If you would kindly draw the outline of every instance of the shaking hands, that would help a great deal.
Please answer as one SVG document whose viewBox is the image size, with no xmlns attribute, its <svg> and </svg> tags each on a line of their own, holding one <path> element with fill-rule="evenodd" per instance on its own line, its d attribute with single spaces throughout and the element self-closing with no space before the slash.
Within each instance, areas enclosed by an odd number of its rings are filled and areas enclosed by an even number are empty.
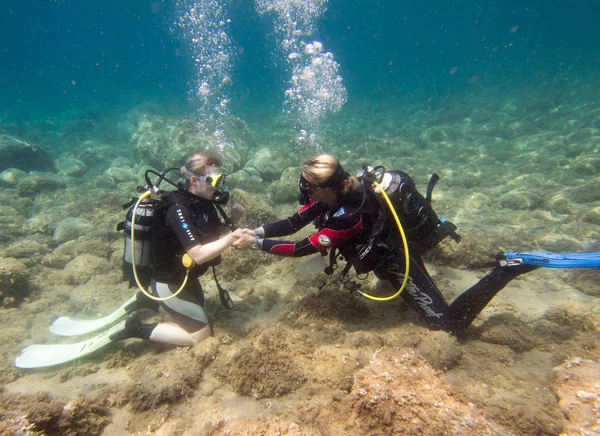
<svg viewBox="0 0 600 436">
<path fill-rule="evenodd" d="M 250 229 L 237 229 L 230 235 L 235 238 L 235 242 L 233 243 L 233 247 L 240 249 L 250 247 L 254 238 L 256 235 L 254 231 Z"/>
</svg>

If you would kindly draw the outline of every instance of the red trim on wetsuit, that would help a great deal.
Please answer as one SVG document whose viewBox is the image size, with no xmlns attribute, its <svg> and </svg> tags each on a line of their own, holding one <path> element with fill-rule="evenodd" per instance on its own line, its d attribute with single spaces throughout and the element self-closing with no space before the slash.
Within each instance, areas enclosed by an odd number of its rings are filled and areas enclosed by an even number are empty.
<svg viewBox="0 0 600 436">
<path fill-rule="evenodd" d="M 341 244 L 358 233 L 362 228 L 363 224 L 361 216 L 359 221 L 353 227 L 349 229 L 339 230 L 334 230 L 329 228 L 325 228 L 309 237 L 311 243 L 318 251 L 323 251 L 329 248 L 334 248 Z M 322 235 L 328 237 L 331 242 L 329 246 L 323 247 L 319 242 L 319 237 Z"/>
<path fill-rule="evenodd" d="M 299 214 L 300 214 L 311 207 L 311 206 L 315 204 L 315 202 L 311 200 L 308 204 L 301 207 L 297 212 Z"/>
<path fill-rule="evenodd" d="M 284 256 L 292 256 L 293 258 L 294 254 L 295 244 L 293 243 L 289 243 L 287 244 L 278 244 L 272 247 L 269 252 L 273 254 Z"/>
</svg>

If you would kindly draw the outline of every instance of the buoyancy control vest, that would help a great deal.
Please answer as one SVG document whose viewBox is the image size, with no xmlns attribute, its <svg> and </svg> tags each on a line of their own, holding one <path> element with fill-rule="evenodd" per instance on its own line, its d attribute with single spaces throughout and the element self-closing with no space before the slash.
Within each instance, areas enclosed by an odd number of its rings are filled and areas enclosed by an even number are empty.
<svg viewBox="0 0 600 436">
<path fill-rule="evenodd" d="M 152 237 L 152 276 L 156 281 L 166 283 L 178 283 L 184 278 L 186 271 L 181 260 L 186 251 L 167 222 L 167 210 L 176 205 L 181 205 L 187 208 L 192 216 L 192 224 L 199 237 L 199 243 L 203 245 L 218 240 L 223 226 L 218 213 L 212 201 L 199 198 L 193 198 L 179 192 L 170 192 L 163 195 L 160 202 L 155 209 L 156 227 Z M 190 273 L 190 277 L 197 277 L 205 273 L 210 266 L 218 266 L 222 260 L 220 255 L 208 261 L 192 267 Z"/>
<path fill-rule="evenodd" d="M 139 278 L 142 285 L 147 288 L 152 278 L 159 282 L 168 283 L 181 282 L 185 276 L 186 270 L 181 261 L 182 257 L 186 252 L 172 230 L 167 223 L 167 212 L 169 208 L 177 204 L 184 206 L 191 212 L 194 229 L 200 238 L 199 243 L 204 244 L 218 240 L 223 225 L 215 208 L 214 202 L 189 195 L 181 189 L 174 192 L 167 192 L 162 195 L 160 200 L 146 200 L 139 205 L 136 213 L 135 246 L 133 250 L 131 244 L 131 226 L 134 200 L 122 207 L 128 208 L 126 220 L 117 225 L 117 229 L 125 232 L 125 239 L 123 263 L 123 278 L 129 282 L 131 287 L 136 286 L 131 264 L 135 262 Z M 190 272 L 190 277 L 197 277 L 205 273 L 210 266 L 217 266 L 222 258 L 218 256 L 200 265 L 194 265 Z"/>
<path fill-rule="evenodd" d="M 367 175 L 365 170 L 358 178 L 362 185 L 362 200 L 359 207 L 354 209 L 353 214 L 360 213 L 364 221 L 363 230 L 353 238 L 337 248 L 343 259 L 348 262 L 342 275 L 346 274 L 351 265 L 358 275 L 368 273 L 394 257 L 395 250 L 403 249 L 399 233 L 391 212 L 372 187 L 373 175 Z M 449 236 L 457 242 L 461 240 L 456 231 L 456 226 L 449 221 L 439 218 L 431 205 L 432 190 L 439 177 L 434 173 L 428 185 L 426 197 L 419 193 L 411 177 L 402 171 L 389 171 L 387 177 L 392 179 L 385 190 L 405 232 L 411 256 L 419 256 L 436 246 L 444 239 Z M 330 250 L 330 266 L 324 271 L 331 275 L 335 267 L 337 256 L 336 250 Z M 327 220 L 319 223 L 323 227 L 327 227 Z M 378 178 L 383 179 L 384 174 L 380 174 Z"/>
</svg>

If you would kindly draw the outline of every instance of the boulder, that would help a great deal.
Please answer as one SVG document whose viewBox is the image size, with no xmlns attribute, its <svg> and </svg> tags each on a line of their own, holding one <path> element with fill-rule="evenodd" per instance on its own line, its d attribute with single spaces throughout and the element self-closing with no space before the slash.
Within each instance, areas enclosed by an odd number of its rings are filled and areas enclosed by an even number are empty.
<svg viewBox="0 0 600 436">
<path fill-rule="evenodd" d="M 10 168 L 17 168 L 24 171 L 43 170 L 54 170 L 52 160 L 48 154 L 40 146 L 29 143 L 7 135 L 0 135 L 0 171 Z"/>
</svg>

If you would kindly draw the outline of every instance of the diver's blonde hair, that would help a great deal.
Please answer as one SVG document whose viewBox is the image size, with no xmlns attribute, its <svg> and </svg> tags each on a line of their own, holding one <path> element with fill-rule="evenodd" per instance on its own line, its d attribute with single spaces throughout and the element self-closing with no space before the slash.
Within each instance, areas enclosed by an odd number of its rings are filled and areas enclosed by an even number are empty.
<svg viewBox="0 0 600 436">
<path fill-rule="evenodd" d="M 309 175 L 316 185 L 326 184 L 340 165 L 339 160 L 333 156 L 329 155 L 320 155 L 309 159 L 304 162 L 302 172 L 304 174 Z M 342 187 L 336 190 L 340 191 L 343 194 L 347 194 L 358 189 L 360 183 L 355 177 L 348 177 L 343 183 Z"/>
</svg>

